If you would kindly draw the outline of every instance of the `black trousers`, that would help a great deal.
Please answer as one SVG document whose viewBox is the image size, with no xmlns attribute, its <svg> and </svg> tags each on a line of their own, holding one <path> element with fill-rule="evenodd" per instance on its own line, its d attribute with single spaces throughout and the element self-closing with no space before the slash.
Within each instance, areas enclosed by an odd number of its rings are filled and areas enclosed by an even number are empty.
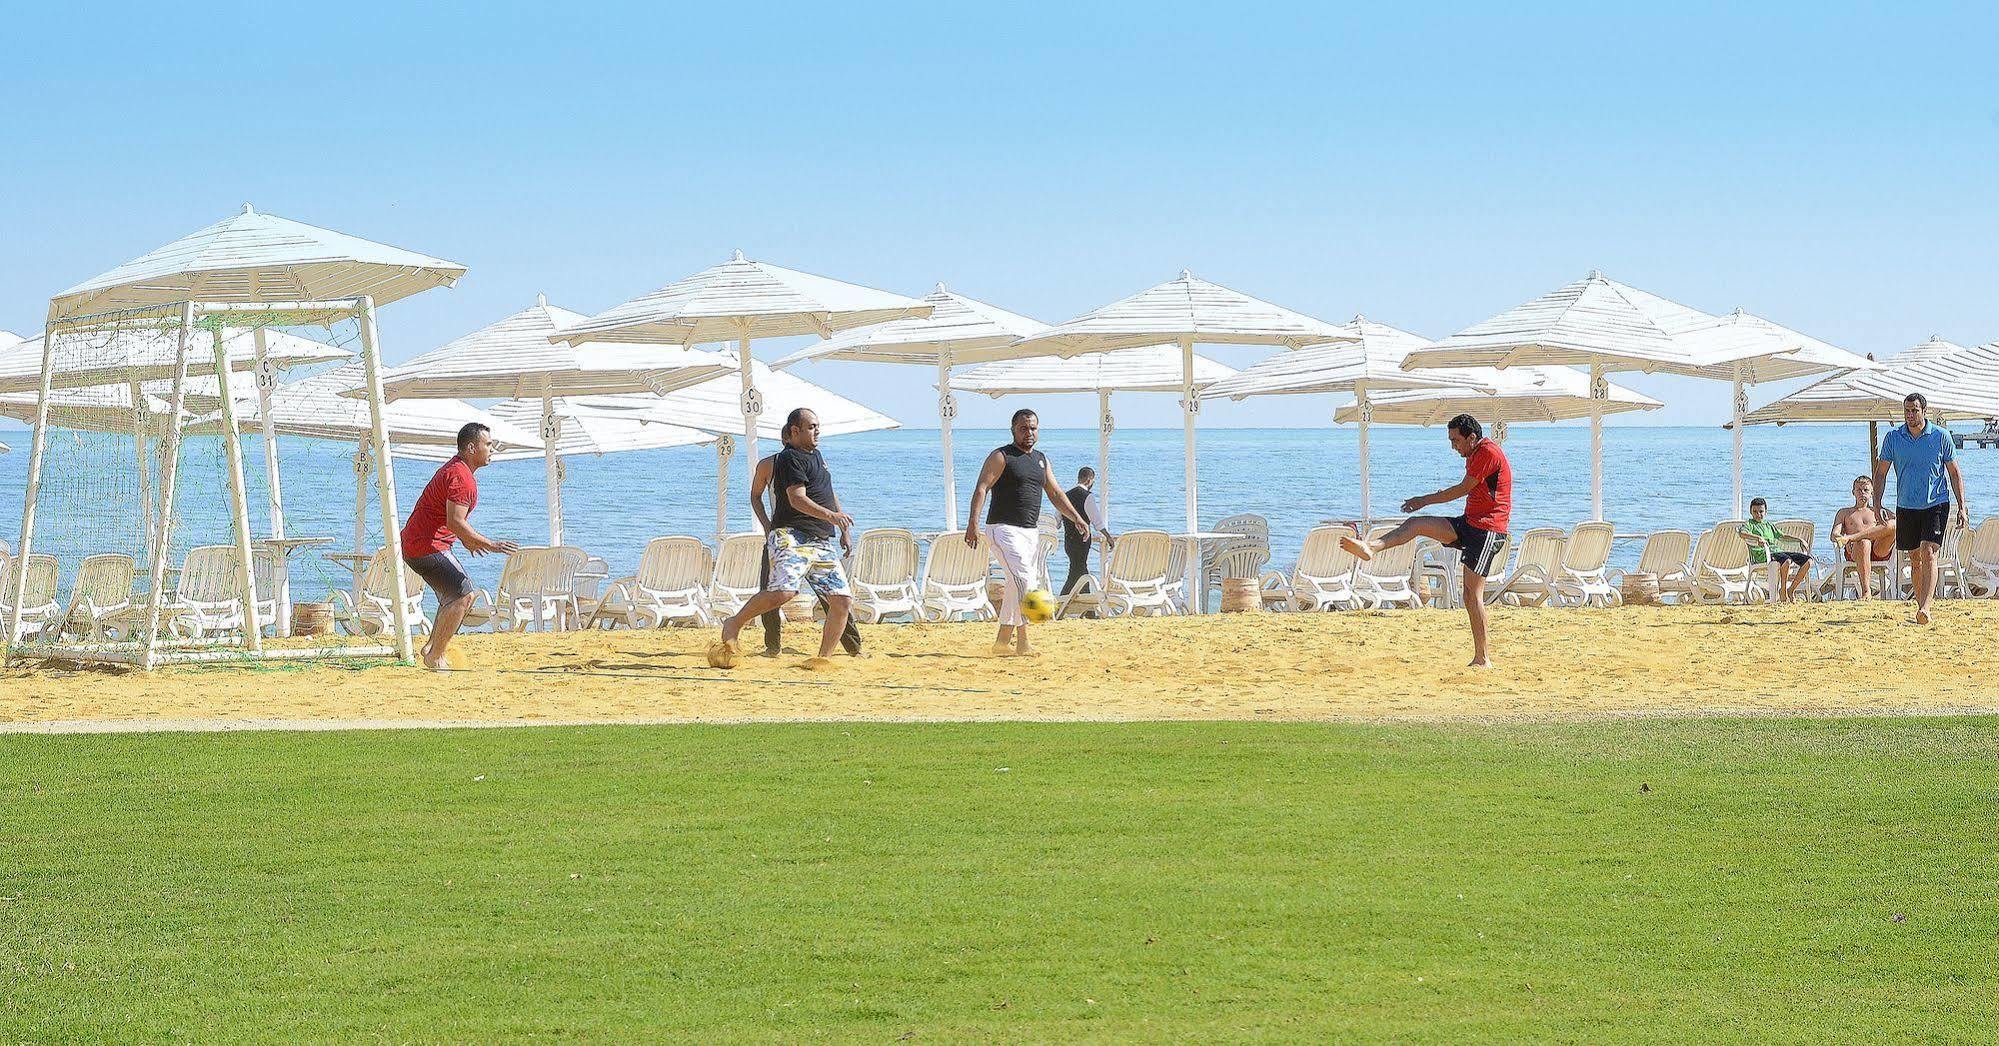
<svg viewBox="0 0 1999 1046">
<path fill-rule="evenodd" d="M 775 653 L 781 649 L 781 628 L 782 624 L 781 609 L 775 609 L 765 613 L 761 618 L 764 633 L 766 650 Z M 861 650 L 860 635 L 851 613 L 846 621 L 840 640 L 841 647 L 850 655 L 858 655 Z M 766 545 L 760 561 L 759 578 L 760 586 L 768 585 L 770 565 L 769 551 Z M 825 605 L 823 599 L 818 599 L 818 603 L 823 610 Z"/>
<path fill-rule="evenodd" d="M 1090 574 L 1089 561 L 1091 546 L 1088 542 L 1072 542 L 1065 539 L 1064 550 L 1069 561 L 1068 574 L 1061 591 L 1061 595 L 1068 595 L 1079 585 L 1082 579 Z"/>
</svg>

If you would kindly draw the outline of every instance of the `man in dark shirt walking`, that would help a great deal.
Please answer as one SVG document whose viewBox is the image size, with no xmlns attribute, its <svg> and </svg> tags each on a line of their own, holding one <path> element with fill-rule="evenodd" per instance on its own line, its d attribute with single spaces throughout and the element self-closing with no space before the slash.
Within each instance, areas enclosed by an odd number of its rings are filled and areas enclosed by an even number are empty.
<svg viewBox="0 0 1999 1046">
<path fill-rule="evenodd" d="M 707 650 L 710 667 L 735 668 L 740 658 L 739 632 L 750 621 L 794 598 L 807 585 L 827 606 L 819 653 L 803 663 L 807 668 L 826 669 L 849 616 L 852 599 L 841 557 L 842 550 L 851 547 L 852 518 L 840 510 L 826 465 L 818 450 L 820 426 L 814 411 L 802 408 L 790 412 L 783 429 L 784 449 L 775 455 L 771 467 L 776 506 L 767 543 L 771 569 L 766 587 L 723 623 L 719 641 Z"/>
<path fill-rule="evenodd" d="M 1079 528 L 1065 517 L 1062 522 L 1064 548 L 1068 562 L 1068 573 L 1061 590 L 1062 595 L 1069 595 L 1089 573 L 1089 558 L 1092 547 L 1092 531 L 1102 536 L 1108 548 L 1112 539 L 1107 526 L 1101 498 L 1094 491 L 1095 469 L 1085 466 L 1079 470 L 1077 485 L 1066 492 L 1070 504 L 1089 524 L 1089 528 Z"/>
</svg>

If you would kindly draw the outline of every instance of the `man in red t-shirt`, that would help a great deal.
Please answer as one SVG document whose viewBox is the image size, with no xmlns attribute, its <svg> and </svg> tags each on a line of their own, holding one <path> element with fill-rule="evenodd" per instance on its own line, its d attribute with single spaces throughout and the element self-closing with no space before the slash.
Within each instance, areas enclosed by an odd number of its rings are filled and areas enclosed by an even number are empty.
<svg viewBox="0 0 1999 1046">
<path fill-rule="evenodd" d="M 477 504 L 477 485 L 474 473 L 491 461 L 494 449 L 488 427 L 475 422 L 462 426 L 457 437 L 458 453 L 437 470 L 416 502 L 400 535 L 400 548 L 406 566 L 419 575 L 434 592 L 439 605 L 430 636 L 421 654 L 424 666 L 433 670 L 443 670 L 446 648 L 457 631 L 473 594 L 469 579 L 450 552 L 452 544 L 461 541 L 468 552 L 476 556 L 492 552 L 511 554 L 519 548 L 514 542 L 490 540 L 471 527 L 468 517 Z"/>
<path fill-rule="evenodd" d="M 1459 414 L 1447 425 L 1450 444 L 1466 461 L 1465 479 L 1451 487 L 1404 501 L 1402 511 L 1412 513 L 1429 506 L 1465 498 L 1465 514 L 1453 517 L 1411 516 L 1384 536 L 1369 541 L 1350 536 L 1341 538 L 1341 544 L 1360 559 L 1368 560 L 1381 551 L 1424 536 L 1458 550 L 1462 562 L 1463 600 L 1469 617 L 1474 643 L 1473 668 L 1490 668 L 1487 650 L 1487 617 L 1484 594 L 1487 573 L 1495 563 L 1504 564 L 1512 497 L 1511 468 L 1498 442 L 1483 437 L 1481 424 L 1469 414 Z"/>
</svg>

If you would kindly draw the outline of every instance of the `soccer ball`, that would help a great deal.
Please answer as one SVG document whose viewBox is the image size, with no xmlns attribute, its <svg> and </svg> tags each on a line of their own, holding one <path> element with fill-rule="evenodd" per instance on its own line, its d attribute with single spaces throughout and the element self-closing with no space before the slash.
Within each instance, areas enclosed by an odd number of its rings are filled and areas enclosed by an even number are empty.
<svg viewBox="0 0 1999 1046">
<path fill-rule="evenodd" d="M 1030 622 L 1041 623 L 1051 620 L 1055 614 L 1056 604 L 1053 594 L 1045 589 L 1036 589 L 1028 592 L 1022 597 L 1020 609 L 1024 617 Z"/>
</svg>

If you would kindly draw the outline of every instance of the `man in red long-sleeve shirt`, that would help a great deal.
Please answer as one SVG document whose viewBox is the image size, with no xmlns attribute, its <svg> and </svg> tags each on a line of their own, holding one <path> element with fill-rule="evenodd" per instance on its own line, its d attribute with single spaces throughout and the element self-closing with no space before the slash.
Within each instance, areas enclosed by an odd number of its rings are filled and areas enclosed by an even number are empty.
<svg viewBox="0 0 1999 1046">
<path fill-rule="evenodd" d="M 1469 414 L 1458 414 L 1448 424 L 1449 443 L 1466 461 L 1465 479 L 1451 487 L 1404 501 L 1402 511 L 1412 513 L 1425 507 L 1465 498 L 1465 514 L 1453 517 L 1411 516 L 1381 538 L 1369 540 L 1343 536 L 1341 544 L 1362 560 L 1372 559 L 1376 553 L 1423 536 L 1458 550 L 1462 563 L 1462 592 L 1474 639 L 1474 654 L 1470 668 L 1491 668 L 1487 650 L 1487 613 L 1484 601 L 1486 574 L 1493 563 L 1505 563 L 1512 496 L 1511 468 L 1498 442 L 1483 437 L 1481 424 Z"/>
<path fill-rule="evenodd" d="M 495 552 L 510 554 L 519 549 L 514 542 L 490 540 L 471 526 L 469 518 L 478 498 L 475 472 L 490 462 L 495 451 L 488 427 L 478 423 L 467 423 L 457 434 L 458 453 L 436 471 L 413 507 L 399 538 L 405 565 L 420 576 L 435 594 L 439 605 L 429 639 L 420 653 L 424 666 L 435 671 L 445 669 L 445 651 L 459 627 L 473 592 L 469 579 L 449 550 L 458 541 L 474 556 Z"/>
</svg>

